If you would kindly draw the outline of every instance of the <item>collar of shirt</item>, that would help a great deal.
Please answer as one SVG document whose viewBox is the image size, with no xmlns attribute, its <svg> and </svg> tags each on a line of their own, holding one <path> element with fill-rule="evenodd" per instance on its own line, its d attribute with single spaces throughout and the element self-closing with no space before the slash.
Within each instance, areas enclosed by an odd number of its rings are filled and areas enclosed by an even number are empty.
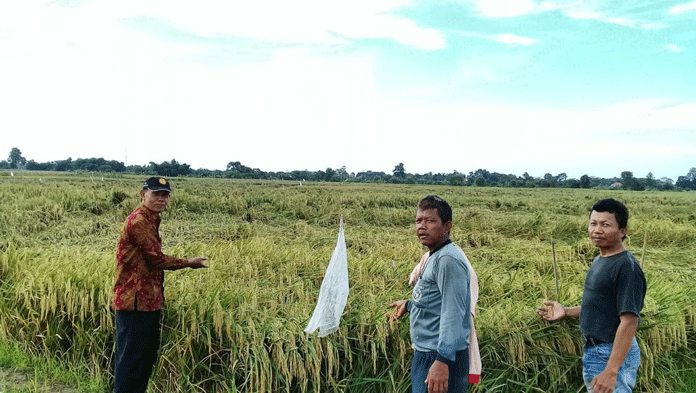
<svg viewBox="0 0 696 393">
<path fill-rule="evenodd" d="M 140 210 L 147 219 L 154 222 L 158 224 L 161 220 L 161 218 L 159 214 L 149 209 L 142 204 L 139 207 Z"/>
<path fill-rule="evenodd" d="M 430 252 L 430 254 L 431 256 L 438 251 L 447 245 L 451 243 L 451 239 L 448 238 L 448 239 L 441 244 Z"/>
</svg>

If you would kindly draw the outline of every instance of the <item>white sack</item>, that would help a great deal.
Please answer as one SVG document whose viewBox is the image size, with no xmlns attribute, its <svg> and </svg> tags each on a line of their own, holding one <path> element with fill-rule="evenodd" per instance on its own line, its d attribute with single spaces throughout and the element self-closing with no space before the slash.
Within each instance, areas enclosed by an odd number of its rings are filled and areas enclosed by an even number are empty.
<svg viewBox="0 0 696 393">
<path fill-rule="evenodd" d="M 317 304 L 310 320 L 304 331 L 308 333 L 312 333 L 319 329 L 318 337 L 323 337 L 337 330 L 339 325 L 340 319 L 346 304 L 349 291 L 349 285 L 347 263 L 347 256 L 342 217 L 341 216 L 340 226 L 337 243 L 328 266 L 320 288 L 319 296 Z"/>
</svg>

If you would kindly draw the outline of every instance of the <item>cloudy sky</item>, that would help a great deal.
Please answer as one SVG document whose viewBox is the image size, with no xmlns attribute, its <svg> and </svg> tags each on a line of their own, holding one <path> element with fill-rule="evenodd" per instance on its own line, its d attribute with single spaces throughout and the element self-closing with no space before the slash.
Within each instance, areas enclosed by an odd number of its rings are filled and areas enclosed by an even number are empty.
<svg viewBox="0 0 696 393">
<path fill-rule="evenodd" d="M 267 171 L 303 169 L 316 170 L 346 166 L 348 173 L 369 170 L 390 172 L 401 162 L 408 173 L 489 171 L 542 177 L 545 173 L 613 177 L 628 169 L 635 175 L 676 178 L 696 165 L 696 0 L 553 1 L 517 0 L 327 0 L 181 1 L 23 0 L 0 2 L 0 159 L 17 146 L 27 158 L 39 161 L 99 157 L 140 165 L 174 159 L 196 168 L 223 169 L 230 160 Z"/>
</svg>

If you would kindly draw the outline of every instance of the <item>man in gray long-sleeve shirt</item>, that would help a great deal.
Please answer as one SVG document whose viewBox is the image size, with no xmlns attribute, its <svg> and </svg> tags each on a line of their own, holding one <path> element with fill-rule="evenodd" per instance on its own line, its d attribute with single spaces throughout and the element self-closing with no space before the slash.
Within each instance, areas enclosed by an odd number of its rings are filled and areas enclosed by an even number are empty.
<svg viewBox="0 0 696 393">
<path fill-rule="evenodd" d="M 470 278 L 463 254 L 450 240 L 449 236 L 452 226 L 452 210 L 447 202 L 436 196 L 428 196 L 419 203 L 416 216 L 415 229 L 421 244 L 429 248 L 430 255 L 420 277 L 413 290 L 411 300 L 400 300 L 392 304 L 395 310 L 389 317 L 394 321 L 409 311 L 411 339 L 415 350 L 411 369 L 412 393 L 467 392 L 469 363 L 468 348 L 471 329 L 470 314 Z"/>
</svg>

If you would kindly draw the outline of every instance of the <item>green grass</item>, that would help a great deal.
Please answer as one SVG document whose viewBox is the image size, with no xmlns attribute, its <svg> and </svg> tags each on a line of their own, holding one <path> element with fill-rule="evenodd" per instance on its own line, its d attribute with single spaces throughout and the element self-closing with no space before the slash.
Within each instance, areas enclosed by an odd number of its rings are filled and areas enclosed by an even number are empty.
<svg viewBox="0 0 696 393">
<path fill-rule="evenodd" d="M 696 368 L 692 368 L 683 373 L 683 378 L 684 388 L 683 393 L 689 393 L 696 392 Z"/>
<path fill-rule="evenodd" d="M 597 252 L 586 237 L 587 210 L 597 198 L 614 197 L 626 203 L 631 213 L 627 246 L 642 261 L 649 287 L 638 337 L 643 353 L 637 392 L 676 392 L 692 380 L 693 356 L 686 351 L 696 342 L 696 249 L 696 205 L 692 193 L 554 189 L 509 189 L 403 185 L 296 183 L 202 179 L 173 179 L 174 194 L 160 229 L 166 253 L 184 257 L 203 255 L 210 257 L 210 269 L 169 272 L 165 281 L 167 302 L 163 315 L 163 345 L 152 388 L 156 392 L 284 392 L 345 391 L 356 392 L 407 391 L 411 353 L 407 321 L 391 324 L 383 318 L 390 301 L 410 296 L 406 277 L 423 252 L 412 231 L 416 202 L 434 192 L 448 200 L 454 208 L 453 240 L 464 248 L 478 274 L 481 289 L 477 322 L 484 367 L 483 382 L 472 392 L 564 392 L 581 390 L 579 354 L 582 350 L 576 322 L 545 323 L 533 311 L 545 298 L 571 305 L 580 303 L 584 273 Z M 0 336 L 4 342 L 17 343 L 36 360 L 27 367 L 66 370 L 74 386 L 109 386 L 113 340 L 113 314 L 110 308 L 116 238 L 123 220 L 138 203 L 139 178 L 123 176 L 98 181 L 74 175 L 22 173 L 29 176 L 0 177 Z M 314 308 L 324 270 L 334 248 L 340 215 L 344 215 L 351 291 L 339 331 L 323 339 L 302 332 Z M 550 243 L 554 243 L 559 270 L 560 294 L 556 294 Z"/>
<path fill-rule="evenodd" d="M 94 378 L 84 373 L 80 365 L 63 362 L 53 356 L 46 354 L 28 352 L 17 343 L 10 342 L 2 340 L 0 346 L 0 391 L 7 393 L 40 393 L 100 393 L 108 390 L 104 378 Z"/>
</svg>

